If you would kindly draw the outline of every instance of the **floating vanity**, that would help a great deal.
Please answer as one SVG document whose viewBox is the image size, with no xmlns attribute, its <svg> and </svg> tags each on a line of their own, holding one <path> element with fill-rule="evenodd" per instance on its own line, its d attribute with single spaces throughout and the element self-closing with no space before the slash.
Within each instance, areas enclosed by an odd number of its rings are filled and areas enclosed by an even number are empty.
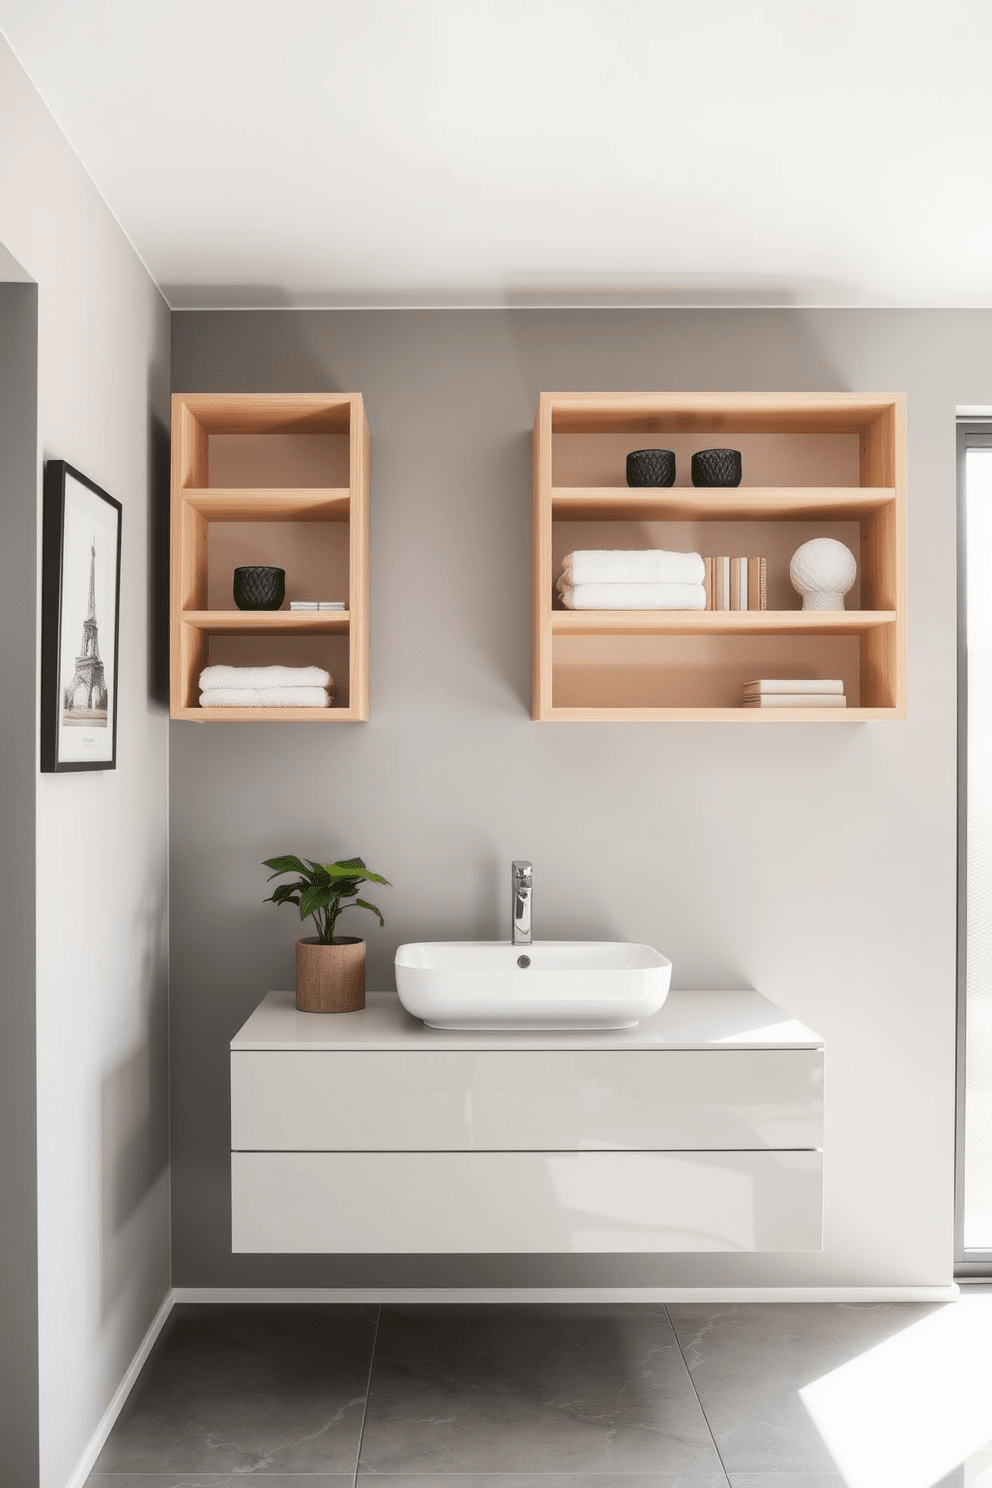
<svg viewBox="0 0 992 1488">
<path fill-rule="evenodd" d="M 822 1244 L 822 1039 L 755 992 L 671 992 L 659 1013 L 630 1029 L 595 1032 L 457 1032 L 430 1029 L 404 1011 L 394 993 L 369 993 L 364 1011 L 324 1016 L 297 1012 L 292 992 L 270 992 L 231 1042 L 233 1252 L 416 1253 L 661 1252 L 818 1250 Z"/>
</svg>

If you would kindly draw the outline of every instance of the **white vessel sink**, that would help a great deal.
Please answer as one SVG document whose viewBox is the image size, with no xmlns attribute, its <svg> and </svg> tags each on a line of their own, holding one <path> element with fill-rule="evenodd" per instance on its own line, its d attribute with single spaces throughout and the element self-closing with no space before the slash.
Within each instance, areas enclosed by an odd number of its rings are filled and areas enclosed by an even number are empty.
<svg viewBox="0 0 992 1488">
<path fill-rule="evenodd" d="M 452 942 L 410 943 L 398 947 L 395 959 L 397 992 L 404 1009 L 433 1028 L 460 1030 L 581 1030 L 630 1027 L 661 1009 L 670 988 L 671 963 L 650 946 L 620 942 L 569 942 L 537 941 L 530 945 L 512 945 L 506 942 Z"/>
</svg>

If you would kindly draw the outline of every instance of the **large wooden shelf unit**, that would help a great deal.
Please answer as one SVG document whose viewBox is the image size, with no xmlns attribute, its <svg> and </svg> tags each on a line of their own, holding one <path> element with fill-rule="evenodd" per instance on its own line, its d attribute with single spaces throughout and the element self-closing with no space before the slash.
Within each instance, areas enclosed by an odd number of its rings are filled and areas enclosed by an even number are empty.
<svg viewBox="0 0 992 1488">
<path fill-rule="evenodd" d="M 368 641 L 369 576 L 368 563 L 369 430 L 360 394 L 265 394 L 176 394 L 172 401 L 171 615 L 171 716 L 195 721 L 338 722 L 366 720 L 369 716 Z M 333 524 L 347 550 L 340 565 L 347 573 L 347 608 L 342 612 L 242 611 L 233 607 L 229 568 L 211 585 L 209 569 L 212 525 L 247 524 Z M 347 647 L 346 677 L 335 677 L 347 702 L 327 708 L 200 708 L 199 673 L 213 659 L 213 638 L 236 638 L 242 663 L 253 664 L 252 646 L 262 642 L 258 664 L 307 661 L 292 649 L 301 638 L 308 644 L 331 638 Z M 348 485 L 211 485 L 211 439 L 268 435 L 270 444 L 300 436 L 333 436 L 340 446 Z M 329 598 L 337 595 L 309 594 L 305 597 Z M 287 642 L 285 657 L 278 649 Z"/>
<path fill-rule="evenodd" d="M 905 716 L 906 585 L 905 396 L 807 393 L 563 393 L 541 393 L 533 435 L 533 718 L 540 720 L 638 720 L 844 722 Z M 728 552 L 727 524 L 741 524 L 736 553 L 757 552 L 774 531 L 777 550 L 792 550 L 813 535 L 831 535 L 838 523 L 856 524 L 860 606 L 834 612 L 804 612 L 791 589 L 782 601 L 795 607 L 748 611 L 568 610 L 557 607 L 555 589 L 561 549 L 665 546 L 711 553 Z M 774 676 L 817 675 L 825 639 L 847 645 L 857 705 L 844 709 L 804 708 L 752 709 L 739 706 L 739 688 L 726 679 L 747 674 Z M 687 480 L 687 449 L 734 442 L 734 438 L 751 441 L 744 461 L 773 470 L 784 435 L 802 472 L 802 483 L 742 485 L 736 488 L 693 488 Z M 622 449 L 677 445 L 680 482 L 669 489 L 626 487 Z M 816 458 L 826 447 L 834 471 L 846 460 L 856 484 L 826 484 Z M 677 701 L 689 668 L 696 668 L 695 691 L 712 694 L 706 706 L 684 706 Z M 653 638 L 676 649 L 664 660 L 631 650 L 633 638 Z M 618 484 L 602 484 L 603 469 L 612 460 Z M 566 458 L 556 436 L 594 436 L 570 442 Z M 802 438 L 809 436 L 810 455 L 804 464 Z M 674 525 L 667 542 L 665 526 L 645 529 L 647 523 Z M 555 484 L 560 459 L 567 479 Z M 589 485 L 582 483 L 584 461 L 590 473 Z"/>
</svg>

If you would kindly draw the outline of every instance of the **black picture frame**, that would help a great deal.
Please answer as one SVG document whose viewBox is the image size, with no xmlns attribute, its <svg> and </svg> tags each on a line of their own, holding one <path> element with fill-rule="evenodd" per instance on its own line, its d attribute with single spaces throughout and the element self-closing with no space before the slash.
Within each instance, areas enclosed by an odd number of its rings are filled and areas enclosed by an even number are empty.
<svg viewBox="0 0 992 1488">
<path fill-rule="evenodd" d="M 41 770 L 49 773 L 116 769 L 117 737 L 122 505 L 65 460 L 49 460 L 44 473 L 42 595 Z"/>
</svg>

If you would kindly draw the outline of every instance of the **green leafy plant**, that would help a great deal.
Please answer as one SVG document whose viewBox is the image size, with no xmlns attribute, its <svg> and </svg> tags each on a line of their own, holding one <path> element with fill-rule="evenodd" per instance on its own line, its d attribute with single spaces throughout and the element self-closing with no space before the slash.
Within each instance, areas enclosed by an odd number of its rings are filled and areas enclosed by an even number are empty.
<svg viewBox="0 0 992 1488">
<path fill-rule="evenodd" d="M 360 856 L 327 864 L 301 859 L 293 855 L 284 855 L 263 861 L 265 866 L 273 870 L 269 880 L 290 872 L 298 875 L 296 881 L 279 885 L 265 901 L 298 906 L 301 921 L 312 915 L 316 926 L 318 944 L 335 944 L 335 924 L 342 911 L 355 905 L 371 912 L 378 917 L 380 926 L 384 925 L 383 916 L 377 907 L 358 896 L 358 889 L 364 881 L 389 886 L 385 878 L 369 871 Z"/>
</svg>

